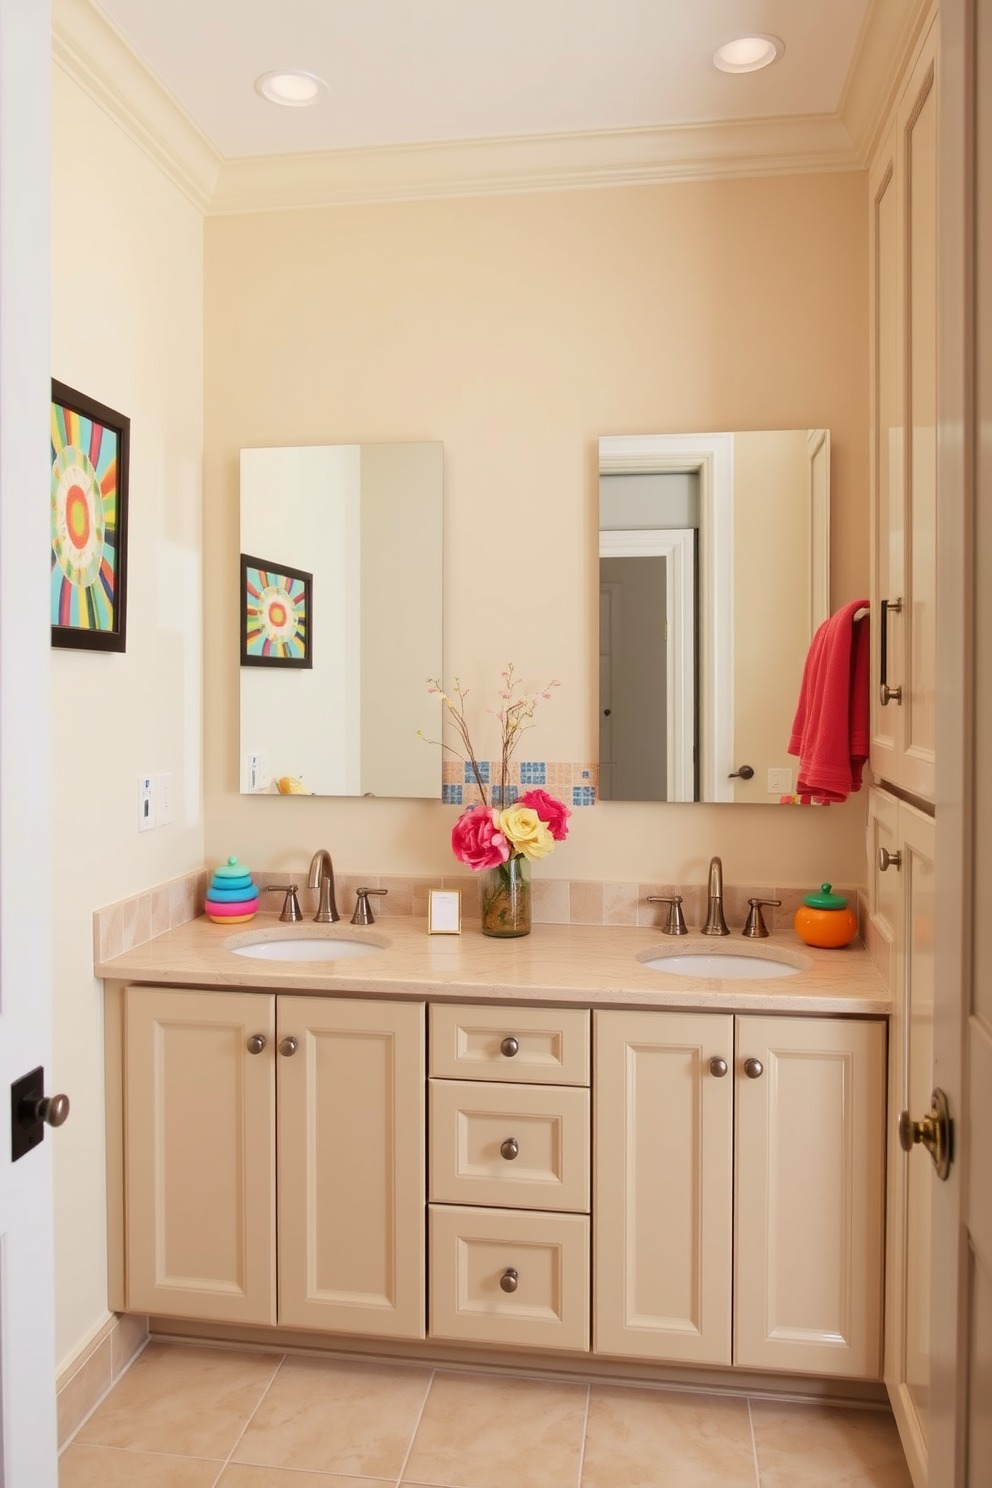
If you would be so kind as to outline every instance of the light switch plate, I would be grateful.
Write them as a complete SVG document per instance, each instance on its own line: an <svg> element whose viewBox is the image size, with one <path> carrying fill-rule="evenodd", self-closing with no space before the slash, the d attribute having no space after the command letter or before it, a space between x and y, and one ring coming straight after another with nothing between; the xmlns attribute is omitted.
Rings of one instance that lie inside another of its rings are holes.
<svg viewBox="0 0 992 1488"><path fill-rule="evenodd" d="M781 795L793 793L793 768L769 768L767 789L769 794Z"/></svg>
<svg viewBox="0 0 992 1488"><path fill-rule="evenodd" d="M156 819L154 777L150 775L143 775L138 777L138 815L137 828L140 833L156 827Z"/></svg>

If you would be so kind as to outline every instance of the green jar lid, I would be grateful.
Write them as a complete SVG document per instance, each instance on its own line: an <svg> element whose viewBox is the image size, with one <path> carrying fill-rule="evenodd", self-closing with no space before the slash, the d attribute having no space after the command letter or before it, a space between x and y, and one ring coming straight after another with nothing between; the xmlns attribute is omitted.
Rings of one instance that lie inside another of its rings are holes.
<svg viewBox="0 0 992 1488"><path fill-rule="evenodd" d="M233 855L228 858L228 865L219 867L215 872L214 878L218 880L233 878L240 878L249 874L249 869L238 863L237 857Z"/></svg>
<svg viewBox="0 0 992 1488"><path fill-rule="evenodd" d="M814 892L804 896L804 904L810 907L823 910L839 910L847 908L847 898L843 895L831 893L831 883L823 883L819 892Z"/></svg>

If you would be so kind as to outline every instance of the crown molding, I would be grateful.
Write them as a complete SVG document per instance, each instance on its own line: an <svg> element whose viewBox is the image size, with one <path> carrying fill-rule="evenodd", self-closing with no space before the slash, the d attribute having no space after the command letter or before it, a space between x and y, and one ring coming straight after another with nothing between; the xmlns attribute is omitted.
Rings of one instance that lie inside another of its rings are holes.
<svg viewBox="0 0 992 1488"><path fill-rule="evenodd" d="M837 116L810 116L667 127L449 142L225 160L208 210L210 215L526 192L538 192L859 169L861 163L842 122Z"/></svg>
<svg viewBox="0 0 992 1488"><path fill-rule="evenodd" d="M98 11L86 0L52 0L52 49L53 59L201 211L208 207L220 172L223 159L104 14Z"/></svg>
<svg viewBox="0 0 992 1488"><path fill-rule="evenodd" d="M870 167L878 148L908 62L936 10L935 0L873 0L866 13L838 111L863 167Z"/></svg>

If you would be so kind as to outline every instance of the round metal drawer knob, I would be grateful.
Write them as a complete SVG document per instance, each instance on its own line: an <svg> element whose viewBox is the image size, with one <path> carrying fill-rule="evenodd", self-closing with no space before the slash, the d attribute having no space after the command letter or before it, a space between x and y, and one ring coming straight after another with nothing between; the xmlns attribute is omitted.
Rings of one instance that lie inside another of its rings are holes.
<svg viewBox="0 0 992 1488"><path fill-rule="evenodd" d="M513 1137L509 1137L501 1143L500 1150L501 1156L508 1161L514 1160L518 1155L519 1150L517 1140Z"/></svg>
<svg viewBox="0 0 992 1488"><path fill-rule="evenodd" d="M728 1072L728 1067L727 1063L723 1058L715 1057L710 1060L709 1068L711 1073L714 1077L721 1078L725 1076Z"/></svg>
<svg viewBox="0 0 992 1488"><path fill-rule="evenodd" d="M247 1041L247 1048L249 1053L253 1055L259 1054L265 1049L267 1042L266 1036L261 1034L256 1034L249 1037Z"/></svg>
<svg viewBox="0 0 992 1488"><path fill-rule="evenodd" d="M762 1062L755 1058L748 1058L744 1063L744 1071L746 1076L750 1079L757 1079L763 1074L764 1068Z"/></svg>
<svg viewBox="0 0 992 1488"><path fill-rule="evenodd" d="M500 1051L505 1057L510 1058L514 1057L517 1053L519 1049L519 1044L517 1039L512 1036L507 1036L502 1041L500 1045Z"/></svg>
<svg viewBox="0 0 992 1488"><path fill-rule="evenodd" d="M58 1094L51 1097L44 1097L36 1104L37 1115L40 1120L52 1127L60 1127L68 1117L70 1109L70 1102L68 1096L64 1094Z"/></svg>
<svg viewBox="0 0 992 1488"><path fill-rule="evenodd" d="M287 1036L279 1043L279 1050L280 1054L286 1057L292 1056L296 1051L298 1046L297 1039L292 1036Z"/></svg>
<svg viewBox="0 0 992 1488"><path fill-rule="evenodd" d="M517 1290L519 1277L516 1268L508 1267L500 1278L500 1286L503 1291L507 1293L512 1293Z"/></svg>

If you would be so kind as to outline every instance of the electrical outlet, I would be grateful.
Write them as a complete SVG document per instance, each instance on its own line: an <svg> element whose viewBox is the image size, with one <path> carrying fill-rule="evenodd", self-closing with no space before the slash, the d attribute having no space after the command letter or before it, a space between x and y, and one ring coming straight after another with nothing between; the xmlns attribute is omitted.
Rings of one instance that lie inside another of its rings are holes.
<svg viewBox="0 0 992 1488"><path fill-rule="evenodd" d="M769 768L767 773L768 779L767 789L768 794L781 795L793 795L793 770L789 768Z"/></svg>
<svg viewBox="0 0 992 1488"><path fill-rule="evenodd" d="M138 817L137 830L142 832L153 829L156 825L154 777L150 775L143 775L138 777Z"/></svg>
<svg viewBox="0 0 992 1488"><path fill-rule="evenodd" d="M164 772L154 777L154 795L156 810L155 825L159 827L173 823L174 818L173 795L173 777L171 772Z"/></svg>

